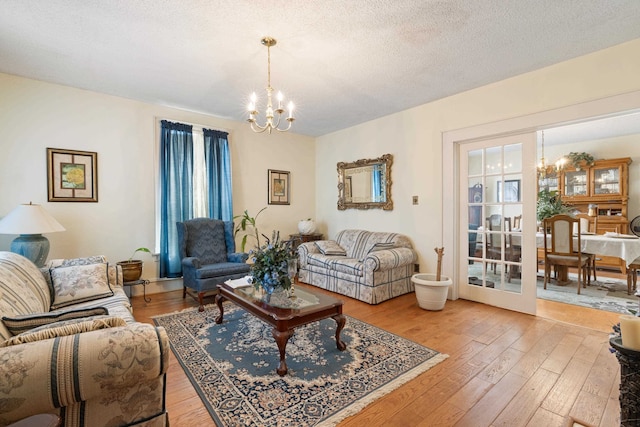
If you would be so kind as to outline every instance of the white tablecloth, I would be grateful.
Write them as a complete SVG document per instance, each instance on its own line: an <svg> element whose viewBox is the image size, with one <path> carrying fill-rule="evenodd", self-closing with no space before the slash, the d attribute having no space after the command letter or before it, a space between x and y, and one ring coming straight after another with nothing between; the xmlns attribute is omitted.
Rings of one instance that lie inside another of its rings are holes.
<svg viewBox="0 0 640 427"><path fill-rule="evenodd" d="M581 235L581 251L586 253L603 255L622 258L628 266L640 256L640 239L634 238L611 237L602 235ZM544 247L544 233L537 233L536 237L537 247ZM577 236L573 239L577 240Z"/></svg>

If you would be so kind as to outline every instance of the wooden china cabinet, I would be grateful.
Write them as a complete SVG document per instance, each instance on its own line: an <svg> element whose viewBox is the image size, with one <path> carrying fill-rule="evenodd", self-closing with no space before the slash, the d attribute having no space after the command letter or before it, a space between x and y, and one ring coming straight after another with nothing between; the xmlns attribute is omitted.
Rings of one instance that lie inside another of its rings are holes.
<svg viewBox="0 0 640 427"><path fill-rule="evenodd" d="M627 156L626 158L596 160L593 165L576 168L569 166L555 173L549 173L538 181L539 189L546 188L552 191L558 191L564 203L574 207L576 212L589 213L589 205L595 205L597 214L596 233L601 234L609 232L629 233L629 221L627 212L629 188L629 166L632 160ZM600 256L596 264L600 267L619 268L625 273L626 267L623 261L617 258Z"/></svg>

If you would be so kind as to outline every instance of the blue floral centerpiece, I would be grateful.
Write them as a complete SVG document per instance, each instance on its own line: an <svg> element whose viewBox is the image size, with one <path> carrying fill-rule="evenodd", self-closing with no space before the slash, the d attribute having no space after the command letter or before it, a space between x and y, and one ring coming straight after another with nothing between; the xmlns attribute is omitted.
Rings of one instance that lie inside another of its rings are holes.
<svg viewBox="0 0 640 427"><path fill-rule="evenodd" d="M262 287L267 295L268 302L272 293L277 290L289 290L291 287L291 279L289 275L289 261L295 259L295 255L292 251L290 241L280 241L279 232L274 231L270 240L265 235L266 244L256 249L251 250L249 254L253 262L250 269L253 284L256 289Z"/></svg>

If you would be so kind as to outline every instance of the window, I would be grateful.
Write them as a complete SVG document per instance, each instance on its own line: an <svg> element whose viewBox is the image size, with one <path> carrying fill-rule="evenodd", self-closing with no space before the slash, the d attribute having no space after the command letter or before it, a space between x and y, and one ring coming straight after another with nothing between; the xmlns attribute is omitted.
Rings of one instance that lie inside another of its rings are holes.
<svg viewBox="0 0 640 427"><path fill-rule="evenodd" d="M161 120L159 181L160 185L160 277L181 277L181 262L178 246L176 223L197 217L207 217L229 221L233 218L232 206L231 163L227 132L200 128L191 125Z"/></svg>

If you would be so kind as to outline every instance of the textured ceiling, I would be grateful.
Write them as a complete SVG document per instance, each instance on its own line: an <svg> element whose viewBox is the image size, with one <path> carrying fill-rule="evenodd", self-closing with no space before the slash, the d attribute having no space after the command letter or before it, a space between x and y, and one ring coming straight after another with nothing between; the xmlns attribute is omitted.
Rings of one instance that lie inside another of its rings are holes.
<svg viewBox="0 0 640 427"><path fill-rule="evenodd" d="M640 37L640 0L439 0L380 0L358 1L330 0L249 1L181 0L0 0L0 72L26 77L209 114L234 120L244 120L248 96L252 91L263 97L266 80L266 49L258 41L267 34L279 40L272 50L272 86L296 104L295 132L313 136L322 135L398 111L625 42Z"/></svg>

